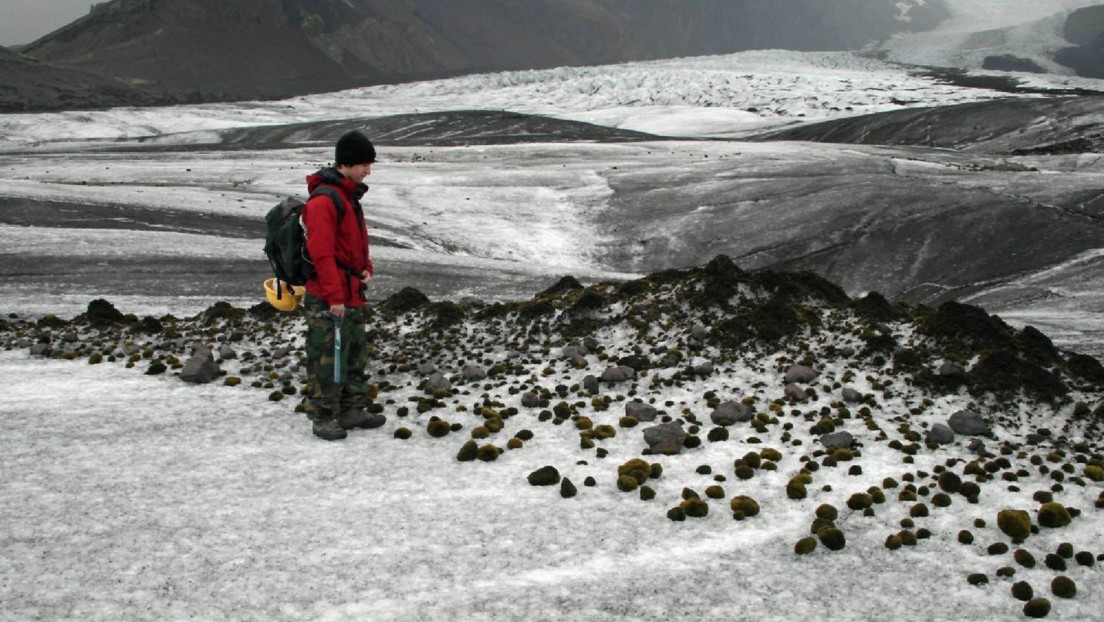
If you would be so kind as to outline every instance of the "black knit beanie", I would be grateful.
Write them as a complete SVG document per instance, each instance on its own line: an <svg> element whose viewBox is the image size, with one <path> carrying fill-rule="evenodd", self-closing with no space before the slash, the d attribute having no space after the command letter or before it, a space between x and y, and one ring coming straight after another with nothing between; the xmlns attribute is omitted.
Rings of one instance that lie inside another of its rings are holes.
<svg viewBox="0 0 1104 622"><path fill-rule="evenodd" d="M375 162L376 158L376 151L369 139L360 132L355 130L342 135L336 143L335 152L335 166L351 166L359 164Z"/></svg>

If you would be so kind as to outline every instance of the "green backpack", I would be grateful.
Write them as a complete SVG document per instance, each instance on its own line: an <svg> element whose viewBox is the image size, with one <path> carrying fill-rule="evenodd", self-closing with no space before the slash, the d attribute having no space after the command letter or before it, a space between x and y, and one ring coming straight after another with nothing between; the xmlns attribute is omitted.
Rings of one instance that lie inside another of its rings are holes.
<svg viewBox="0 0 1104 622"><path fill-rule="evenodd" d="M269 210L266 216L267 232L264 250L274 274L278 280L290 285L301 286L317 274L306 248L306 234L301 218L305 203L297 198L289 197ZM320 186L311 194L310 198L321 194L329 197L335 206L338 224L344 216L344 202L334 187ZM277 288L277 299L282 295L281 288Z"/></svg>

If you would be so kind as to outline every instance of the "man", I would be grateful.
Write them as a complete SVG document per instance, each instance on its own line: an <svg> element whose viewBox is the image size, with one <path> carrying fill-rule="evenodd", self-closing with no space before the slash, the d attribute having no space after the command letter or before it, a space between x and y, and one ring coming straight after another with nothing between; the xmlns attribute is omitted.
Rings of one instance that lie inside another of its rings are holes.
<svg viewBox="0 0 1104 622"><path fill-rule="evenodd" d="M328 441L344 439L349 429L378 427L387 420L383 415L368 413L369 389L365 377L368 356L365 332L365 288L374 271L370 255L368 233L360 200L368 188L362 181L369 175L376 156L374 146L360 131L350 131L336 142L334 165L308 176L307 183L312 195L321 185L334 188L343 204L336 206L332 197L321 193L309 198L302 215L307 251L317 274L306 283L306 294L301 305L307 326L306 344L309 377L305 405L315 435ZM340 379L335 379L335 330L341 330Z"/></svg>

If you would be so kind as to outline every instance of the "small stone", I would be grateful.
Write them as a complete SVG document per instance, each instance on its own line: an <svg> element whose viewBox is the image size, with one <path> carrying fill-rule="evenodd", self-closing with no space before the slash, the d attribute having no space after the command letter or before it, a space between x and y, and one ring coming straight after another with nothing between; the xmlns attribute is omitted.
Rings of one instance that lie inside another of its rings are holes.
<svg viewBox="0 0 1104 622"><path fill-rule="evenodd" d="M814 381L820 374L819 372L810 367L804 365L796 364L790 367L785 374L783 382L787 384L795 383L808 384Z"/></svg>
<svg viewBox="0 0 1104 622"><path fill-rule="evenodd" d="M955 439L955 433L950 427L941 423L936 423L929 430L926 436L926 442L931 444L940 445L947 445L953 443Z"/></svg>
<svg viewBox="0 0 1104 622"><path fill-rule="evenodd" d="M967 436L983 436L989 434L989 425L986 419L980 414L965 410L961 410L952 414L949 418L947 424L955 433Z"/></svg>

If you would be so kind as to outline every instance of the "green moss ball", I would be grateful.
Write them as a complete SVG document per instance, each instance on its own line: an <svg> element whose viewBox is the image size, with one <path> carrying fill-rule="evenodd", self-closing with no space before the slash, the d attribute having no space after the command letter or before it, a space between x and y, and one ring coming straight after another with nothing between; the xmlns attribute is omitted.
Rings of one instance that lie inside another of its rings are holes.
<svg viewBox="0 0 1104 622"><path fill-rule="evenodd" d="M806 486L795 478L790 480L787 484L786 489L787 498L794 500L800 500L806 498L807 494Z"/></svg>
<svg viewBox="0 0 1104 622"><path fill-rule="evenodd" d="M890 534L886 539L885 543L885 547L890 550L896 550L900 548L903 544L902 540L899 534Z"/></svg>
<svg viewBox="0 0 1104 622"><path fill-rule="evenodd" d="M795 542L794 551L796 555L806 555L812 553L817 547L817 540L812 537L805 537Z"/></svg>
<svg viewBox="0 0 1104 622"><path fill-rule="evenodd" d="M1034 595L1034 590L1028 582L1024 581L1020 581L1013 584L1011 588L1012 596L1018 600L1025 602L1030 601Z"/></svg>
<svg viewBox="0 0 1104 622"><path fill-rule="evenodd" d="M987 585L989 582L989 578L986 574L982 573L975 573L968 575L967 580L970 585L978 586L983 585Z"/></svg>
<svg viewBox="0 0 1104 622"><path fill-rule="evenodd" d="M646 501L650 501L656 497L656 491L649 486L645 485L639 488L639 495L641 500Z"/></svg>
<svg viewBox="0 0 1104 622"><path fill-rule="evenodd" d="M817 517L829 521L835 521L838 517L838 511L832 504L822 504L816 508L815 513Z"/></svg>
<svg viewBox="0 0 1104 622"><path fill-rule="evenodd" d="M1014 540L1021 541L1027 538L1031 533L1031 522L1029 514L1022 510L1006 509L998 512L997 519L997 524L1000 531Z"/></svg>
<svg viewBox="0 0 1104 622"><path fill-rule="evenodd" d="M541 468L529 474L527 478L530 485L537 486L551 486L559 483L561 479L559 472L555 467L549 465Z"/></svg>
<svg viewBox="0 0 1104 622"><path fill-rule="evenodd" d="M708 515L709 507L705 501L698 497L693 497L683 500L680 506L688 517L702 518Z"/></svg>
<svg viewBox="0 0 1104 622"><path fill-rule="evenodd" d="M819 530L816 535L820 542L822 544L830 550L835 551L842 550L846 544L846 540L842 531L835 527L826 527Z"/></svg>
<svg viewBox="0 0 1104 622"><path fill-rule="evenodd" d="M1075 597L1077 593L1077 586L1073 580L1066 576L1061 575L1054 578L1051 583L1051 590L1054 595L1063 598L1069 599Z"/></svg>
<svg viewBox="0 0 1104 622"><path fill-rule="evenodd" d="M1051 609L1051 604L1049 600L1045 598L1033 598L1024 605L1023 611L1025 616L1032 618L1043 618L1047 616Z"/></svg>
<svg viewBox="0 0 1104 622"><path fill-rule="evenodd" d="M413 434L411 430L405 427L399 427L394 432L394 438L402 440L406 440L412 437Z"/></svg>
<svg viewBox="0 0 1104 622"><path fill-rule="evenodd" d="M677 507L677 506L668 510L667 514L667 518L672 521L680 522L686 520L686 514L682 507Z"/></svg>
<svg viewBox="0 0 1104 622"><path fill-rule="evenodd" d="M578 491L576 487L568 477L563 477L560 483L560 496L563 498L572 498L576 496Z"/></svg>
<svg viewBox="0 0 1104 622"><path fill-rule="evenodd" d="M760 511L760 506L757 501L750 497L741 495L733 497L730 501L730 507L733 512L741 512L744 517L752 517L758 515Z"/></svg>
<svg viewBox="0 0 1104 622"><path fill-rule="evenodd" d="M1029 552L1023 549L1017 549L1013 554L1014 560L1024 568L1034 568L1037 562L1034 556Z"/></svg>
<svg viewBox="0 0 1104 622"><path fill-rule="evenodd" d="M1040 526L1051 528L1061 528L1069 525L1072 520L1070 513L1063 505L1057 502L1052 502L1041 505L1037 515L1037 521Z"/></svg>

